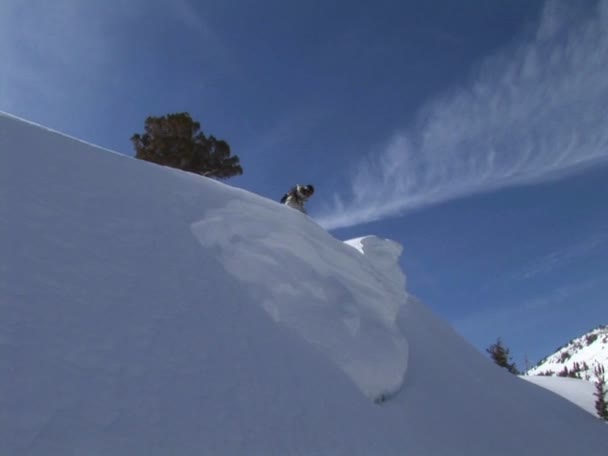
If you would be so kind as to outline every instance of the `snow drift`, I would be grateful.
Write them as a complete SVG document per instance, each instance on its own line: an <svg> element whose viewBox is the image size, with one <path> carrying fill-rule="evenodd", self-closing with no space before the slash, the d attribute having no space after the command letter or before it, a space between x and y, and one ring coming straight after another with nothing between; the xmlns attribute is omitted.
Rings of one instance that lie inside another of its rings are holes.
<svg viewBox="0 0 608 456"><path fill-rule="evenodd" d="M0 150L2 177L0 200L0 449L1 455L191 455L212 454L235 455L538 455L605 454L608 438L607 427L571 403L495 367L415 299L405 293L405 278L396 265L401 246L372 236L345 244L333 238L306 216L248 192L197 176L120 156L3 114L0 118Z"/></svg>

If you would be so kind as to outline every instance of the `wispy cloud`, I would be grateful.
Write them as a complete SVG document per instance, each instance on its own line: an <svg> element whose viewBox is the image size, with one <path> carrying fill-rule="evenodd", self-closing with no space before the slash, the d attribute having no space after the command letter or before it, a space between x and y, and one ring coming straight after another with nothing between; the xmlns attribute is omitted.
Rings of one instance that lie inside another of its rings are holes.
<svg viewBox="0 0 608 456"><path fill-rule="evenodd" d="M230 58L230 52L213 26L211 21L202 12L206 10L200 7L201 1L198 2L198 7L195 6L197 2L190 0L166 0L166 7L168 14L172 15L187 28L198 36L198 39L204 46L203 52L210 55L210 58L223 60L221 65L234 68L235 64Z"/></svg>
<svg viewBox="0 0 608 456"><path fill-rule="evenodd" d="M451 323L463 334L471 334L481 332L495 333L497 328L517 328L521 330L530 330L538 327L543 315L560 313L565 308L571 308L572 304L579 299L581 294L594 290L601 289L606 282L607 274L601 274L578 283L571 283L554 288L539 296L532 296L515 303L511 302L496 306L488 307L455 320Z"/></svg>
<svg viewBox="0 0 608 456"><path fill-rule="evenodd" d="M566 246L539 258L526 265L506 280L527 280L532 279L540 275L545 275L578 259L585 258L591 253L603 247L608 241L608 235L605 228L597 234L573 244Z"/></svg>
<svg viewBox="0 0 608 456"><path fill-rule="evenodd" d="M12 111L25 104L42 104L46 101L49 105L62 101L74 86L75 81L81 86L98 78L100 66L109 65L111 57L101 29L104 8L86 7L79 0L61 0L50 2L39 0L24 2L16 0L7 0L0 4L0 108Z"/></svg>
<svg viewBox="0 0 608 456"><path fill-rule="evenodd" d="M217 56L226 53L221 40L188 0L131 0L127 2L116 0L97 1L65 0L48 1L44 0L3 0L0 4L0 109L24 115L32 108L46 113L55 112L66 104L76 104L80 109L99 94L99 89L108 90L121 82L116 73L126 75L124 57L141 51L131 39L135 33L160 33L164 30L192 34L204 45L197 56L201 59L213 54L217 66ZM157 25L149 30L142 29L149 22ZM173 52L165 48L166 53Z"/></svg>
<svg viewBox="0 0 608 456"><path fill-rule="evenodd" d="M475 193L513 185L543 181L608 158L608 78L605 73L608 62L608 0L600 0L592 14L576 20L571 19L564 2L552 1L547 3L536 34L483 62L475 79L466 87L460 88L429 103L420 113L417 124L395 133L383 151L375 151L354 170L349 195L336 194L317 220L327 228L346 227L404 213L408 210Z"/></svg>

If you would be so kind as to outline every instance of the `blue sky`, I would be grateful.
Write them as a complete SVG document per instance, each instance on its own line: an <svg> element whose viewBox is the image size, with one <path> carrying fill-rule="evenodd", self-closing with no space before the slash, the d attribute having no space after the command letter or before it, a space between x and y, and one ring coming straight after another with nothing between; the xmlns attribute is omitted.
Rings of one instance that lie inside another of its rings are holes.
<svg viewBox="0 0 608 456"><path fill-rule="evenodd" d="M403 262L410 289L481 350L501 335L521 366L525 355L534 362L569 339L607 320L608 270L608 165L608 1L465 0L401 1L264 1L226 0L219 2L180 0L29 1L6 0L0 4L0 109L126 154L134 153L128 137L143 130L145 116L187 111L202 124L204 132L226 140L241 159L245 174L226 182L277 200L294 183L314 183L318 191L308 206L312 216L342 239L373 233L404 244Z"/></svg>

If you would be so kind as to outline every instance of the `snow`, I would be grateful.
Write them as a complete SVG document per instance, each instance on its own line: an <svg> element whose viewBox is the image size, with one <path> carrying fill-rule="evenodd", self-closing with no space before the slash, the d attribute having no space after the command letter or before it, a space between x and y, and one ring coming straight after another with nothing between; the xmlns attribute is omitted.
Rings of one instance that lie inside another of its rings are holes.
<svg viewBox="0 0 608 456"><path fill-rule="evenodd" d="M604 326L600 326L579 337L574 339L540 362L539 364L528 370L526 374L531 376L540 375L557 375L566 368L569 372L577 371L581 378L593 382L598 381L594 371L597 366L603 366L604 370L608 370L608 327Z"/></svg>
<svg viewBox="0 0 608 456"><path fill-rule="evenodd" d="M375 262L366 257L360 258L352 248L334 239L311 220L292 210L277 211L276 205L260 199L229 201L224 207L208 211L203 219L191 225L192 232L205 250L218 250L217 257L227 273L239 281L277 324L293 329L303 338L326 353L353 381L368 396L373 399L392 394L400 388L407 367L408 343L395 324L400 308L406 303L403 275L397 264L399 254L393 255L391 264L381 263L378 271ZM392 270L396 286L389 290L385 283L385 270L388 266ZM269 224L278 215L283 218Z"/></svg>
<svg viewBox="0 0 608 456"><path fill-rule="evenodd" d="M595 385L591 382L579 379L563 377L533 376L521 376L521 378L553 392L562 397L577 405L592 415L596 416L595 402L596 398L594 395L595 391Z"/></svg>
<svg viewBox="0 0 608 456"><path fill-rule="evenodd" d="M2 177L0 200L0 455L283 455L535 455L603 455L608 444L606 425L576 406L493 365L406 290L406 280L397 263L402 246L371 235L346 244L334 238L305 215L248 192L195 175L121 156L7 115L0 115L0 154Z"/></svg>

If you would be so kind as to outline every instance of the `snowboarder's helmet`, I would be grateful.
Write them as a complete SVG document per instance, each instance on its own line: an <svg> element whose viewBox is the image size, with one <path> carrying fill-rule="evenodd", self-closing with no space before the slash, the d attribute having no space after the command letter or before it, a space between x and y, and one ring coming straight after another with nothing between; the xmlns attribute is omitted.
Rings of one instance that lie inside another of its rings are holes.
<svg viewBox="0 0 608 456"><path fill-rule="evenodd" d="M307 196L311 196L314 192L314 186L312 185L306 185L305 187L304 185L303 191Z"/></svg>

